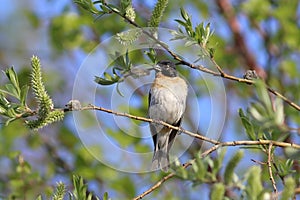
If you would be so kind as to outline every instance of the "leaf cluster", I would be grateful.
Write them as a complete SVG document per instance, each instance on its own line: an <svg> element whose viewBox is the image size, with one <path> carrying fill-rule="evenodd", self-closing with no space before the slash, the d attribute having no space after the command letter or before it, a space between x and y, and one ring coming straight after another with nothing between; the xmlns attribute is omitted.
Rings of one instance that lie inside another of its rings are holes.
<svg viewBox="0 0 300 200"><path fill-rule="evenodd" d="M59 109L55 109L52 100L48 94L43 83L42 79L41 66L40 61L37 56L33 56L31 62L32 70L31 79L31 83L34 95L38 105L37 111L33 111L27 106L26 102L29 86L26 85L22 86L19 84L18 77L14 69L10 68L5 71L5 73L10 83L5 84L5 89L0 89L0 114L5 117L8 118L5 124L7 125L11 122L17 119L23 118L27 118L31 116L37 115L37 119L31 120L26 120L25 122L28 127L32 129L38 129L52 123L63 119L64 115L63 110ZM9 98L12 97L18 101Z"/></svg>
<svg viewBox="0 0 300 200"><path fill-rule="evenodd" d="M52 195L52 199L55 200L61 200L65 199L74 200L90 200L94 199L99 200L99 198L88 191L87 185L85 184L83 179L82 177L77 175L73 175L73 184L74 190L67 193L66 187L64 183L61 182L57 183L56 188L53 194ZM109 200L108 193L105 192L102 199L105 200ZM41 200L43 199L41 195L35 200ZM64 198L67 197L69 198Z"/></svg>
<svg viewBox="0 0 300 200"><path fill-rule="evenodd" d="M185 45L188 46L195 45L199 45L204 51L202 52L203 56L208 56L213 57L214 51L214 49L208 46L210 37L214 34L210 27L210 23L206 24L205 26L203 22L193 27L192 20L191 16L182 8L180 10L182 19L175 19L175 20L178 24L184 28L184 30L183 30L179 27L177 31L173 31L171 32L173 36L174 36L172 40L186 40ZM209 54L205 53L208 52Z"/></svg>
<svg viewBox="0 0 300 200"><path fill-rule="evenodd" d="M115 54L110 55L113 61L110 65L111 68L112 66L112 75L106 72L103 73L103 77L95 76L95 82L101 85L111 85L116 83L118 84L122 82L128 77L139 78L139 77L149 75L151 68L150 69L138 67L135 67L132 62L130 58L130 55L128 51L126 51L125 55L120 53L121 52L116 51ZM150 50L145 52L145 53L150 59L154 61L156 60L155 55L156 57L155 51L150 49ZM118 90L118 91L120 95L120 91Z"/></svg>
<svg viewBox="0 0 300 200"><path fill-rule="evenodd" d="M275 140L279 141L283 141L289 134L286 130L284 126L284 108L283 103L281 99L277 98L272 102L271 100L265 84L262 80L257 80L255 83L257 94L258 101L252 102L248 109L246 115L240 108L239 115L242 121L242 123L246 131L248 138L252 140L265 139Z"/></svg>
<svg viewBox="0 0 300 200"><path fill-rule="evenodd" d="M209 156L203 158L200 153L196 155L193 163L190 170L185 169L181 166L179 162L175 163L176 168L175 171L177 177L181 179L191 181L195 187L200 184L208 184L211 186L210 197L212 199L226 199L226 191L231 191L232 195L234 193L236 197L240 194L240 198L253 199L263 199L264 195L267 194L268 190L263 188L262 184L261 173L261 168L257 166L253 166L247 171L243 177L239 177L235 171L238 165L241 161L244 155L243 151L239 150L231 157L226 166L223 165L226 151L223 149L214 159Z"/></svg>
<svg viewBox="0 0 300 200"><path fill-rule="evenodd" d="M5 88L1 89L0 90L0 114L9 119L7 119L5 124L7 125L11 122L17 119L21 116L27 116L28 112L31 110L27 107L26 102L29 87L30 86L26 85L21 86L19 82L18 77L13 67L10 68L5 70L4 72L9 81L9 83L5 84ZM15 99L16 101L13 100Z"/></svg>

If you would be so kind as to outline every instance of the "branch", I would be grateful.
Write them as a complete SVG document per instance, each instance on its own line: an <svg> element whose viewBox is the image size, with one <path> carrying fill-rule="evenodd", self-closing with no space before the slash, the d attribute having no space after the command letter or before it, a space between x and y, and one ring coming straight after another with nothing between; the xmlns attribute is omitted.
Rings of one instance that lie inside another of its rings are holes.
<svg viewBox="0 0 300 200"><path fill-rule="evenodd" d="M221 77L225 79L226 79L243 83L252 84L254 83L254 81L229 75L225 73L212 57L210 57L210 58L212 62L218 70L218 72L216 72L207 68L202 65L195 65L187 61L182 58L177 54L171 50L169 48L167 45L158 39L152 34L143 29L141 26L124 15L123 15L117 10L113 8L110 8L108 4L104 3L103 5L104 5L114 13L118 15L124 19L130 24L137 28L140 28L145 35L146 35L158 44L164 49L176 60L180 63L189 67L212 75ZM271 87L267 86L268 91L272 93L280 98L288 104L297 110L300 111L300 105L298 105L283 95L271 88ZM256 66L257 65L252 65L251 63L247 65L251 67ZM259 73L259 69L255 69L258 71Z"/></svg>
<svg viewBox="0 0 300 200"><path fill-rule="evenodd" d="M272 167L272 148L273 144L271 142L268 149L268 159L267 161L269 174L270 178L273 188L275 194L275 198L273 199L277 200L278 198L278 193L275 181L273 176Z"/></svg>
<svg viewBox="0 0 300 200"><path fill-rule="evenodd" d="M81 110L96 110L101 111L112 114L117 116L121 116L137 120L151 123L155 123L163 125L171 129L176 130L180 132L184 133L188 135L210 143L215 145L220 143L220 142L192 132L184 129L183 128L174 126L163 121L151 119L152 118L147 118L133 115L126 113L117 112L112 110L101 107L89 104L91 105L84 107L81 108ZM66 109L65 111L67 111Z"/></svg>
<svg viewBox="0 0 300 200"><path fill-rule="evenodd" d="M240 141L220 142L201 135L186 130L180 127L177 127L162 121L149 118L133 115L126 113L117 112L106 108L100 107L91 104L89 105L80 109L81 110L97 110L108 113L118 116L121 116L137 120L151 123L155 123L163 125L169 128L186 134L190 136L210 143L215 145L215 146L211 148L217 148L212 151L214 151L220 147L229 146L234 146L249 145L253 146L254 145L269 145L272 143L273 146L284 147L291 147L296 149L300 149L300 145L299 144L283 142L276 141L270 140L266 140L250 141L244 140L246 141ZM64 109L66 110L64 111L70 111L68 110Z"/></svg>
<svg viewBox="0 0 300 200"><path fill-rule="evenodd" d="M186 134L190 136L210 143L215 145L215 146L211 148L217 148L212 151L214 151L219 148L224 146L228 146L255 145L269 145L272 143L273 146L284 147L291 147L296 149L300 149L300 145L299 144L283 142L276 141L270 140L247 141L239 141L221 142L209 138L186 130L180 127L177 127L167 123L163 121L153 119L129 114L127 113L123 113L111 110L106 108L100 107L90 104L90 105L83 107L78 110L96 110L112 114L117 116L121 116L137 120L151 123L155 123L163 125L169 128ZM65 112L71 111L73 110L64 109Z"/></svg>

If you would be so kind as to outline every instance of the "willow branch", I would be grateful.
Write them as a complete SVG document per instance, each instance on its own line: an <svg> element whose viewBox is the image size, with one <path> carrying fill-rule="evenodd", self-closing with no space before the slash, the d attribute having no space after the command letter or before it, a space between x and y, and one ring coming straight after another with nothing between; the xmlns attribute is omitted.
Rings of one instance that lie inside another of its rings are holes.
<svg viewBox="0 0 300 200"><path fill-rule="evenodd" d="M186 134L190 136L210 143L215 145L214 148L219 148L223 146L230 146L251 145L269 145L272 143L273 146L284 147L290 147L298 149L300 149L300 145L299 144L291 143L276 141L268 140L246 141L238 141L224 142L220 142L198 134L186 130L180 127L177 127L160 120L151 119L151 118L142 117L125 113L115 111L106 108L100 107L91 104L89 105L81 108L81 110L96 110L112 114L117 116L121 116L137 120L151 123L155 123L163 125L169 128Z"/></svg>
<svg viewBox="0 0 300 200"><path fill-rule="evenodd" d="M208 142L212 144L219 144L220 142L209 138L190 131L186 130L181 127L177 127L167 123L163 121L137 116L126 113L117 112L106 108L100 107L93 105L89 104L91 105L81 108L81 110L96 110L112 114L117 116L121 116L137 120L151 123L155 123L163 125L171 129L176 130L180 132L184 133L192 137Z"/></svg>
<svg viewBox="0 0 300 200"><path fill-rule="evenodd" d="M273 176L272 167L272 149L273 143L270 143L268 150L268 158L267 162L268 166L268 170L269 174L273 189L275 194L275 198L273 199L277 200L278 198L278 193L275 181Z"/></svg>
<svg viewBox="0 0 300 200"><path fill-rule="evenodd" d="M165 50L176 60L183 65L185 65L193 69L197 69L198 70L214 76L218 76L223 78L226 79L242 83L252 84L255 82L254 81L242 78L241 78L226 74L221 68L215 61L213 58L210 58L212 62L218 70L218 72L211 70L207 68L202 65L195 65L185 60L180 56L171 50L169 48L167 45L158 39L152 34L143 29L140 25L135 22L131 20L127 17L119 12L118 10L111 8L110 8L108 4L104 3L105 6L110 9L112 13L114 13L118 15L127 21L128 23L137 28L140 28L145 35L146 35L159 45ZM286 97L280 93L271 88L271 87L267 86L268 91L282 99L284 101L289 105L299 111L300 111L300 105L297 104ZM249 65L250 67L253 65Z"/></svg>

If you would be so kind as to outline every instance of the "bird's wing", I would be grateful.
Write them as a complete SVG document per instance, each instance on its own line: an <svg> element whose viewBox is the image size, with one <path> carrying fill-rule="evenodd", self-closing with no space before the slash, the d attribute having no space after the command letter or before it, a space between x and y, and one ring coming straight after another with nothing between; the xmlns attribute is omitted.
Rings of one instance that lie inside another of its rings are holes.
<svg viewBox="0 0 300 200"><path fill-rule="evenodd" d="M151 132L154 145L154 151L156 150L157 136L156 130L154 126L150 123L150 130ZM151 104L151 89L150 89L148 97L148 108L150 108ZM149 118L149 114L148 112L148 116Z"/></svg>
<svg viewBox="0 0 300 200"><path fill-rule="evenodd" d="M168 146L168 154L171 147L172 147L173 143L175 140L176 135L178 132L178 130L176 130L172 129L172 130L169 137ZM181 117L177 123L173 124L173 126L179 127L181 125L182 117Z"/></svg>

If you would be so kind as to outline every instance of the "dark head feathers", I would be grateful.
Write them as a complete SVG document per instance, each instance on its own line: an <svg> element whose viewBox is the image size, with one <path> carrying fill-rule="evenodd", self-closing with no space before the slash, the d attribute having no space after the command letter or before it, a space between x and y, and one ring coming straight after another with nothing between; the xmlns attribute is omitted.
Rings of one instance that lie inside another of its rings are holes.
<svg viewBox="0 0 300 200"><path fill-rule="evenodd" d="M171 77L176 77L178 75L175 64L171 61L167 60L161 60L163 61L159 61L155 67L154 67L157 72L161 72L163 75Z"/></svg>

